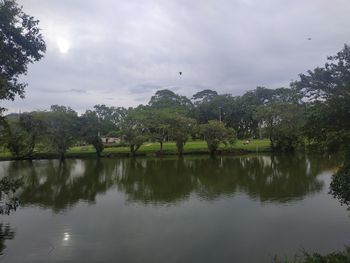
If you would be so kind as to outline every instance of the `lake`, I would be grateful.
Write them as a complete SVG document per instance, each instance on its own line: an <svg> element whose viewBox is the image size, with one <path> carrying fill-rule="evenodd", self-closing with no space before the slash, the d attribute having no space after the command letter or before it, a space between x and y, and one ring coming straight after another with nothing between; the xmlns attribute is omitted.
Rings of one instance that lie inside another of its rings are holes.
<svg viewBox="0 0 350 263"><path fill-rule="evenodd" d="M289 156L253 155L249 156L229 157L188 156L180 159L175 157L153 158L85 160L71 159L61 163L55 160L0 162L0 175L23 179L24 184L16 193L22 205L8 215L1 215L0 236L0 262L194 262L270 262L274 255L291 257L303 250L325 253L343 249L350 244L350 212L328 193L331 176L340 164L338 157L297 155Z"/></svg>

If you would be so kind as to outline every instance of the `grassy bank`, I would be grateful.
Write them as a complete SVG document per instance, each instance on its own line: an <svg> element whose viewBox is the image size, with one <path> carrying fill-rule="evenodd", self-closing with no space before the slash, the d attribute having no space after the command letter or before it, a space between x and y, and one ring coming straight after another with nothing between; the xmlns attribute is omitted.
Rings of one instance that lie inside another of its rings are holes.
<svg viewBox="0 0 350 263"><path fill-rule="evenodd" d="M244 141L240 140L239 139L233 147L221 145L219 150L219 154L236 154L254 152L266 152L270 151L270 144L269 140L253 140L248 144L244 144ZM66 155L67 158L82 158L95 157L95 149L91 146L81 146L79 147L73 147L69 149ZM205 141L191 141L186 143L184 151L184 154L208 154L207 145ZM129 156L129 147L106 147L102 153L102 157L125 157ZM160 149L159 143L144 143L137 152L137 155L145 156L146 155L157 155ZM176 144L173 142L167 142L163 144L163 155L173 155L177 154ZM35 152L33 158L42 159L53 158L57 158L57 154L48 152ZM0 153L0 160L5 160L16 159L7 150Z"/></svg>

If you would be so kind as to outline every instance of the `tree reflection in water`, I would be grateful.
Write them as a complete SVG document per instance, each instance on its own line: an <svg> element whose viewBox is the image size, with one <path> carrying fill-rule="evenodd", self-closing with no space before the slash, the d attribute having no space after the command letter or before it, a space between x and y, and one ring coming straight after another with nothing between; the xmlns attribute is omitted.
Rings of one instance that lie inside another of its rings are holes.
<svg viewBox="0 0 350 263"><path fill-rule="evenodd" d="M336 166L336 161L331 159L322 159L318 157L297 156L258 156L230 158L199 158L151 160L134 160L125 163L122 175L117 178L118 188L126 193L130 201L136 201L155 204L168 203L174 203L188 198L190 194L194 193L205 199L213 199L228 195L234 195L237 191L244 192L254 199L262 201L283 202L302 198L309 194L320 191L323 186L323 181L318 180L317 176L324 170Z"/></svg>
<svg viewBox="0 0 350 263"><path fill-rule="evenodd" d="M19 198L23 205L35 205L59 212L72 206L80 201L94 202L97 195L105 192L113 186L125 194L128 201L154 205L173 204L186 200L192 195L196 195L203 199L212 200L226 196L233 196L238 192L245 193L252 199L264 202L277 202L281 203L301 199L310 194L320 191L324 185L323 181L317 178L322 171L332 169L337 166L337 158L327 158L316 156L295 155L291 156L277 156L257 155L255 156L227 157L211 158L207 157L165 158L161 159L147 158L134 159L74 160L68 160L63 163L53 160L29 162L12 162L5 172L14 177L23 179L24 185L19 191Z"/></svg>
<svg viewBox="0 0 350 263"><path fill-rule="evenodd" d="M347 206L349 211L350 209L350 164L343 166L333 177L332 180L330 187L330 194L332 194L334 198L337 198L340 202L343 206L343 204Z"/></svg>
<svg viewBox="0 0 350 263"><path fill-rule="evenodd" d="M6 247L5 242L6 240L10 240L14 238L15 237L15 233L13 229L11 228L9 224L6 224L0 223L0 255L1 255L5 254L3 253Z"/></svg>
<svg viewBox="0 0 350 263"><path fill-rule="evenodd" d="M20 179L15 179L5 176L0 179L0 213L1 215L5 214L8 215L12 212L16 210L19 205L19 201L15 194L18 189L22 184ZM9 224L0 223L0 255L3 255L4 250L7 246L5 244L6 240L13 239L15 235L14 231Z"/></svg>
<svg viewBox="0 0 350 263"><path fill-rule="evenodd" d="M68 160L64 162L60 162L56 160L47 160L49 161L27 162L15 162L10 168L10 174L16 175L21 177L23 181L23 186L19 191L19 195L22 205L37 205L46 208L50 208L54 211L59 212L74 205L81 200L90 202L94 202L97 194L106 192L109 188L115 184L116 173L117 165L104 165L104 163L97 160Z"/></svg>

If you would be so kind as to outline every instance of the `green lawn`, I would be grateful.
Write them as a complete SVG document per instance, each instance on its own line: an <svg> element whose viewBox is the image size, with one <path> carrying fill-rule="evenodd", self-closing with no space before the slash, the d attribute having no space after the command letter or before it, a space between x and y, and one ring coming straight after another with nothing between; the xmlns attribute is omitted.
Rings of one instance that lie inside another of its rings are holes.
<svg viewBox="0 0 350 263"><path fill-rule="evenodd" d="M247 145L243 144L244 141L239 140L231 149L238 150L256 152L266 151L270 151L270 140L255 140L251 141L251 143ZM205 141L191 141L186 143L185 148L185 153L195 152L200 151L207 152L207 145ZM160 150L160 143L144 143L137 152L142 153L154 153ZM105 148L103 153L129 153L129 147L112 147L110 148ZM166 153L177 153L176 144L173 142L167 142L163 144L163 151ZM74 147L69 150L69 153L94 152L94 148L91 146L87 146L85 147ZM224 145L221 145L220 149L225 150L231 150L230 146L225 147Z"/></svg>
<svg viewBox="0 0 350 263"><path fill-rule="evenodd" d="M228 146L221 145L220 148L223 152L265 152L270 150L270 144L269 140L254 140L250 142L250 144L245 145L242 140L238 140L232 147ZM86 157L95 155L95 149L91 146L81 146L79 147L73 147L69 149L67 153L67 157ZM186 143L185 148L185 153L208 153L206 141L191 141ZM103 150L102 156L115 155L126 155L130 152L128 147L108 147ZM138 151L137 154L150 154L158 152L160 149L159 143L144 143ZM163 148L164 154L176 154L177 152L176 146L174 142L167 142L163 144ZM42 152L38 152L34 155L38 158L53 157L56 155L54 153ZM0 151L0 159L7 159L11 158L11 154L7 151Z"/></svg>

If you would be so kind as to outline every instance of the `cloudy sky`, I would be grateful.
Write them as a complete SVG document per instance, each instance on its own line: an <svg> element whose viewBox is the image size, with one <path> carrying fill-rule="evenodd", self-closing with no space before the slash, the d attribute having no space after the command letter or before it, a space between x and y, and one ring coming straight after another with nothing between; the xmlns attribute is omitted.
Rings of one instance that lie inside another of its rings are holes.
<svg viewBox="0 0 350 263"><path fill-rule="evenodd" d="M116 106L135 106L142 103L147 103L150 97L157 89L166 88L190 97L196 92L206 88L214 89L221 93L242 94L247 90L260 86L275 88L288 85L300 73L324 63L327 55L332 55L339 51L345 43L350 43L350 0L160 0L20 0L25 12L40 20L40 26L47 44L47 53L41 61L30 66L28 74L24 79L29 85L26 90L26 98L6 103L5 107L12 111L39 109L46 109L52 104L70 105L79 112L101 103ZM184 72L180 77L179 71Z"/></svg>

